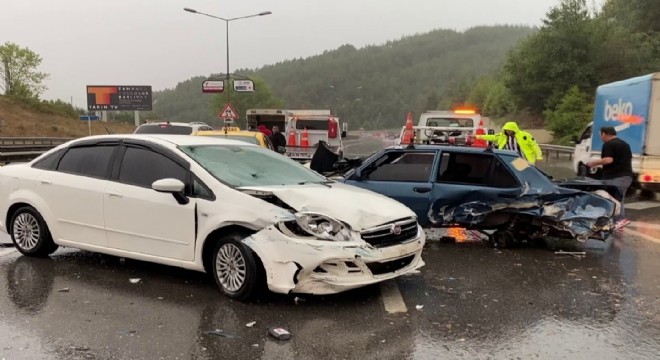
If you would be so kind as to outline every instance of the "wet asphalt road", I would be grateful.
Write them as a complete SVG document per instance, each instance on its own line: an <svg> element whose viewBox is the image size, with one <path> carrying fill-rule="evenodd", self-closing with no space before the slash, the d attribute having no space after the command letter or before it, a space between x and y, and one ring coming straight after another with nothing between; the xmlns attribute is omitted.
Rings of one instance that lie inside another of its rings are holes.
<svg viewBox="0 0 660 360"><path fill-rule="evenodd" d="M554 250L583 250L557 243L551 248L490 249L466 232L452 230L449 234L457 239L454 244L430 240L423 255L427 265L417 274L338 295L318 297L269 295L256 304L227 300L205 274L75 250L60 249L49 259L24 258L11 247L0 247L0 359L436 359L440 358L601 359L657 359L660 355L660 272L660 203L647 201L629 204L642 210L627 209L632 225L609 243L588 242L585 256L556 255ZM279 341L267 336L268 327L282 326L293 334L290 340ZM558 173L566 164L547 164Z"/></svg>

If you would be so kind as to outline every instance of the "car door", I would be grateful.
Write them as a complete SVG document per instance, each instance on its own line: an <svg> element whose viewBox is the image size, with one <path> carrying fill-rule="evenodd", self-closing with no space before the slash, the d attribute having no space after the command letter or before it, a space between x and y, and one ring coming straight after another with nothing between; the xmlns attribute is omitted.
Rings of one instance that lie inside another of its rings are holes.
<svg viewBox="0 0 660 360"><path fill-rule="evenodd" d="M359 175L349 178L346 183L379 193L399 201L415 212L421 224L426 221L433 187L431 179L435 166L436 151L408 150L397 150L386 152L371 162L358 169Z"/></svg>
<svg viewBox="0 0 660 360"><path fill-rule="evenodd" d="M435 174L433 190L430 196L432 203L431 208L432 216L437 221L454 208L469 209L468 204L479 206L484 205L488 206L496 204L515 202L521 192L521 185L519 180L499 157L492 153L462 152L458 151L444 151L440 154L439 165ZM469 213L471 210L464 210ZM469 217L471 214L464 214Z"/></svg>
<svg viewBox="0 0 660 360"><path fill-rule="evenodd" d="M165 178L173 178L181 180L189 190L191 177L188 164L180 158L164 149L136 144L126 144L113 170L113 177L106 188L104 198L105 221L109 246L116 249L166 258L189 261L193 260L196 230L195 225L196 198L190 198L188 204L179 204L172 194L157 192L151 188L153 182Z"/></svg>
<svg viewBox="0 0 660 360"><path fill-rule="evenodd" d="M591 158L592 130L592 125L588 125L581 135L578 140L575 144L574 157L574 169L578 176L586 176L588 171L586 165Z"/></svg>
<svg viewBox="0 0 660 360"><path fill-rule="evenodd" d="M56 224L49 224L54 230L58 239L71 242L88 244L103 247L108 244L104 227L103 202L103 195L111 171L113 158L120 146L116 143L104 143L88 144L72 147L64 151L59 159L51 164L53 171L45 171L40 175L36 185L37 191L50 211Z"/></svg>

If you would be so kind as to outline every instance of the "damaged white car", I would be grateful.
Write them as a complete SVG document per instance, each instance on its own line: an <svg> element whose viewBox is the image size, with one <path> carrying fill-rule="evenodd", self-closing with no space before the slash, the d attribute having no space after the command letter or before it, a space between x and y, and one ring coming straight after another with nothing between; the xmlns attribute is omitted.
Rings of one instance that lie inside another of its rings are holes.
<svg viewBox="0 0 660 360"><path fill-rule="evenodd" d="M74 140L50 151L31 162L0 167L0 229L10 234L17 249L27 256L47 256L62 246L76 248L206 272L212 275L223 292L232 298L249 299L267 286L273 292L322 294L335 293L390 279L416 270L425 264L421 257L425 236L413 212L401 203L370 191L331 181L285 157L252 144L231 140L180 135L103 135Z"/></svg>

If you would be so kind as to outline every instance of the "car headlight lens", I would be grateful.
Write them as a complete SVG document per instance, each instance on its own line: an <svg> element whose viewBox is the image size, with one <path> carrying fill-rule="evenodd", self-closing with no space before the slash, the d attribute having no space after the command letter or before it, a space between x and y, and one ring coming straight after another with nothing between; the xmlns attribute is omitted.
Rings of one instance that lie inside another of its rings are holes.
<svg viewBox="0 0 660 360"><path fill-rule="evenodd" d="M319 239L335 241L349 241L351 238L349 227L341 222L328 216L322 214L306 212L295 213L296 222L299 227L307 233Z"/></svg>

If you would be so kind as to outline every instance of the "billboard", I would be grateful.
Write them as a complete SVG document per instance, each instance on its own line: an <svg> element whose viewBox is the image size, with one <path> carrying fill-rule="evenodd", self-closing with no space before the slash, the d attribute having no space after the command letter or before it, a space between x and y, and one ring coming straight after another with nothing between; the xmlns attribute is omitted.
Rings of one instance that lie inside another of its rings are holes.
<svg viewBox="0 0 660 360"><path fill-rule="evenodd" d="M151 86L105 86L99 85L91 86L87 85L87 105L89 111L98 111L102 110L119 111L152 111L152 90Z"/></svg>

